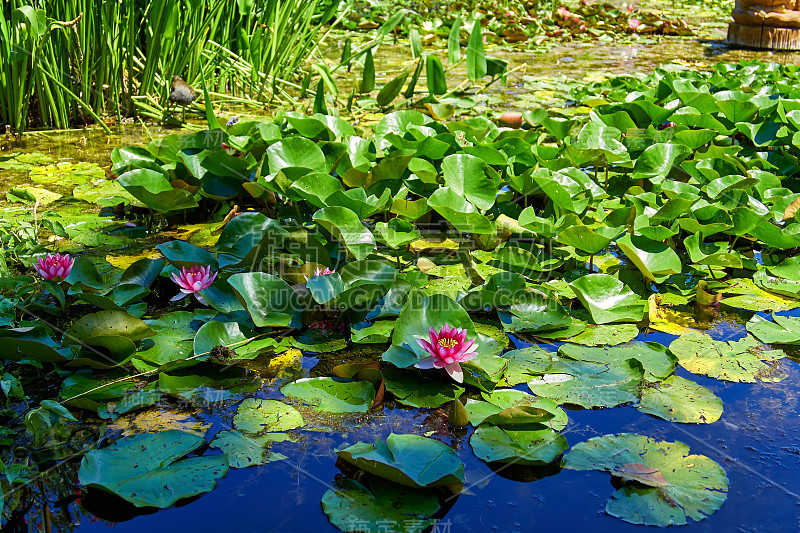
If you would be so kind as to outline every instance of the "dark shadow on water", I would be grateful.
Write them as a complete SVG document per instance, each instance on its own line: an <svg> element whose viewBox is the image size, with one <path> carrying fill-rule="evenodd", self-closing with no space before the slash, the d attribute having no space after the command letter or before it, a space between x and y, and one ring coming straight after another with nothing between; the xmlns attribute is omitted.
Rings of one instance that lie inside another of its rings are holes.
<svg viewBox="0 0 800 533"><path fill-rule="evenodd" d="M508 480L519 482L532 482L556 475L561 471L561 456L551 463L544 465L528 465L493 462L487 464L494 474Z"/></svg>

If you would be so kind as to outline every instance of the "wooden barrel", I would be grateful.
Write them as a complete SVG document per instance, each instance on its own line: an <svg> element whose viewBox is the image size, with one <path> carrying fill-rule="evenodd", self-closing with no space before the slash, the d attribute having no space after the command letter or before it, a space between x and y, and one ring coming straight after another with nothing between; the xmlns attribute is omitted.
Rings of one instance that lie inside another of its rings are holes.
<svg viewBox="0 0 800 533"><path fill-rule="evenodd" d="M749 26L740 24L733 22L728 25L727 43L734 44L750 48L778 50L800 50L800 30L793 28L783 28L763 26Z"/></svg>

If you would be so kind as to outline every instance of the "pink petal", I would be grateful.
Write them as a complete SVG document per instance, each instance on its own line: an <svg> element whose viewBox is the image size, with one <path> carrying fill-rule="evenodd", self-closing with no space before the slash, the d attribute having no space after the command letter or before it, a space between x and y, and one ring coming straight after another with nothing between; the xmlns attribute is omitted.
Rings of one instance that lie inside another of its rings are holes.
<svg viewBox="0 0 800 533"><path fill-rule="evenodd" d="M418 344L429 353L432 354L432 355L436 353L436 352L434 348L427 340L421 339L417 339Z"/></svg>
<svg viewBox="0 0 800 533"><path fill-rule="evenodd" d="M421 369L429 369L434 368L434 361L435 361L433 357L428 357L416 363L414 366Z"/></svg>
<svg viewBox="0 0 800 533"><path fill-rule="evenodd" d="M435 345L438 344L439 336L439 335L433 327L429 327L429 331L431 342L431 343Z"/></svg>
<svg viewBox="0 0 800 533"><path fill-rule="evenodd" d="M454 363L446 366L445 369L447 372L456 382L461 383L463 382L463 371L458 363Z"/></svg>
<svg viewBox="0 0 800 533"><path fill-rule="evenodd" d="M473 359L477 356L477 352L473 351L464 354L460 357L460 361L458 362L465 362L469 361Z"/></svg>

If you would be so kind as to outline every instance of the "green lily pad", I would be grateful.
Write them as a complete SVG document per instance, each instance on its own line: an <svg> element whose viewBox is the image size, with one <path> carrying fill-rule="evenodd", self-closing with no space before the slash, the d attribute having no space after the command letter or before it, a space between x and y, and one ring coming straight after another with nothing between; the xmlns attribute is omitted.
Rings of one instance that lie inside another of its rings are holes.
<svg viewBox="0 0 800 533"><path fill-rule="evenodd" d="M245 272L236 274L228 278L228 282L243 302L254 323L258 327L279 327L289 325L300 308L296 293L285 281L278 277L264 272Z"/></svg>
<svg viewBox="0 0 800 533"><path fill-rule="evenodd" d="M306 378L284 385L281 389L282 393L303 403L319 410L334 413L350 413L367 412L375 399L375 389L371 383L364 381L355 381L339 378L323 377Z"/></svg>
<svg viewBox="0 0 800 533"><path fill-rule="evenodd" d="M145 321L157 333L146 340L142 347L135 357L152 365L160 366L171 361L182 360L192 355L193 339L196 333L190 323L195 320L195 314L187 311L178 311L164 315L158 319Z"/></svg>
<svg viewBox="0 0 800 533"><path fill-rule="evenodd" d="M138 341L155 334L154 330L141 320L123 311L109 310L88 314L80 318L69 327L64 336L64 344L78 343L97 336L122 336L134 341Z"/></svg>
<svg viewBox="0 0 800 533"><path fill-rule="evenodd" d="M270 450L271 445L276 442L283 442L291 439L290 435L283 433L268 433L257 436L245 435L238 431L220 431L210 445L221 450L228 458L230 467L237 468L245 468L249 466L266 464L272 462L287 459L285 455Z"/></svg>
<svg viewBox="0 0 800 533"><path fill-rule="evenodd" d="M489 393L482 393L483 400L469 399L465 407L471 424L476 427L484 423L492 425L505 425L503 418L497 416L504 412L516 408L532 408L536 411L550 413L549 417L538 417L537 423L557 431L564 429L567 425L568 419L566 412L553 400L542 397L537 397L515 389L497 389Z"/></svg>
<svg viewBox="0 0 800 533"><path fill-rule="evenodd" d="M752 334L760 341L769 344L775 343L777 344L800 345L800 318L796 317L790 317L772 314L773 321L770 321L758 315L754 315L746 324L747 331Z"/></svg>
<svg viewBox="0 0 800 533"><path fill-rule="evenodd" d="M711 390L685 378L673 375L662 382L653 384L643 389L640 403L638 409L643 412L659 417L672 422L689 423L713 423L721 417L723 410L723 402Z"/></svg>
<svg viewBox="0 0 800 533"><path fill-rule="evenodd" d="M383 372L386 390L394 395L399 403L419 408L436 408L456 399L464 393L465 389L451 382L441 382L437 380L421 377L415 372L406 372L387 367Z"/></svg>
<svg viewBox="0 0 800 533"><path fill-rule="evenodd" d="M455 452L448 446L438 440L411 434L390 434L386 442L378 441L373 444L359 442L335 453L342 459L362 470L382 478L404 486L416 488L459 485L464 483L464 465Z"/></svg>
<svg viewBox="0 0 800 533"><path fill-rule="evenodd" d="M305 425L302 415L294 408L277 400L267 400L252 398L246 398L239 406L233 421L234 428L248 434L253 435L265 432L279 432L298 428Z"/></svg>
<svg viewBox="0 0 800 533"><path fill-rule="evenodd" d="M360 329L351 329L351 335L350 340L355 343L359 344L380 343L384 343L389 341L393 330L395 326L395 320L379 320L373 324Z"/></svg>
<svg viewBox="0 0 800 533"><path fill-rule="evenodd" d="M769 292L775 293L789 298L800 299L800 280L787 279L782 277L772 276L765 270L759 270L753 277L754 283L759 287Z"/></svg>
<svg viewBox="0 0 800 533"><path fill-rule="evenodd" d="M531 294L527 294L518 299L508 308L508 312L497 311L505 330L511 332L545 332L563 329L573 322L567 311L556 299L543 297Z"/></svg>
<svg viewBox="0 0 800 533"><path fill-rule="evenodd" d="M505 384L509 386L514 386L522 383L526 383L536 376L546 373L555 360L557 359L555 354L547 351L538 346L532 346L507 352L502 356L509 360L504 377Z"/></svg>
<svg viewBox="0 0 800 533"><path fill-rule="evenodd" d="M576 470L600 470L627 481L638 482L624 484L606 504L606 513L631 523L656 526L685 525L689 519L700 521L717 511L727 499L728 479L722 467L711 459L701 455L689 455L689 447L681 442L659 442L640 435L624 433L597 437L575 445L565 457L564 468Z"/></svg>
<svg viewBox="0 0 800 533"><path fill-rule="evenodd" d="M718 341L701 332L692 331L682 335L669 345L669 351L678 358L678 363L690 372L709 376L720 380L738 382L779 381L785 377L776 373L774 365L769 363L786 356L782 350L770 350L749 336L739 341Z"/></svg>
<svg viewBox="0 0 800 533"><path fill-rule="evenodd" d="M645 303L629 288L615 277L605 274L588 274L577 279L570 284L579 299L590 313L594 322L599 325L613 322L637 322L642 319L645 309Z"/></svg>
<svg viewBox="0 0 800 533"><path fill-rule="evenodd" d="M752 279L735 279L727 288L721 291L726 294L734 294L734 296L727 296L720 302L731 307L743 309L756 312L763 312L770 311L777 312L789 310L800 307L800 300L789 298L773 293L764 290L756 285Z"/></svg>
<svg viewBox="0 0 800 533"><path fill-rule="evenodd" d="M543 465L553 462L569 448L565 437L549 428L533 429L521 429L488 425L482 425L475 430L470 438L470 444L476 456L485 461L529 465ZM536 423L532 426L541 426Z"/></svg>
<svg viewBox="0 0 800 533"><path fill-rule="evenodd" d="M370 489L351 479L346 478L339 481L322 496L322 509L333 525L343 531L358 531L364 533L384 533L389 530L398 533L421 533L436 524L437 520L430 518L441 508L435 490L431 489L413 489L381 480L370 480Z"/></svg>
<svg viewBox="0 0 800 533"><path fill-rule="evenodd" d="M618 324L612 325L587 326L586 330L573 337L570 337L568 342L578 344L589 346L613 346L625 343L634 339L639 333L638 327L634 324Z"/></svg>
<svg viewBox="0 0 800 533"><path fill-rule="evenodd" d="M365 259L376 247L374 236L364 225L356 213L346 207L336 206L331 206L319 210L314 214L313 219L327 230L337 239L359 260Z"/></svg>
<svg viewBox="0 0 800 533"><path fill-rule="evenodd" d="M306 424L298 410L279 401L247 398L239 406L233 422L234 431L220 431L210 445L220 449L227 455L231 467L240 468L286 459L284 455L270 451L271 443L291 440L291 436L280 432L301 427Z"/></svg>
<svg viewBox="0 0 800 533"><path fill-rule="evenodd" d="M657 343L637 341L633 341L624 345L611 347L584 347L568 344L562 345L559 349L559 355L575 360L596 363L622 362L628 359L637 359L645 371L645 380L650 381L659 381L664 379L674 372L675 366L675 359L667 353L665 347Z"/></svg>
<svg viewBox="0 0 800 533"><path fill-rule="evenodd" d="M561 404L567 403L581 406L585 408L604 407L613 407L638 400L640 386L644 373L640 365L634 360L619 361L603 364L579 361L559 360L552 365L546 374L528 382L528 387L534 394L552 399Z"/></svg>
<svg viewBox="0 0 800 533"><path fill-rule="evenodd" d="M117 495L138 507L149 506L163 508L171 506L178 500L211 491L219 479L227 473L229 467L226 455L203 456L180 459L205 443L204 438L178 430L169 430L156 434L145 433L122 439L105 448L91 451L82 458L78 479L83 485L102 489Z"/></svg>

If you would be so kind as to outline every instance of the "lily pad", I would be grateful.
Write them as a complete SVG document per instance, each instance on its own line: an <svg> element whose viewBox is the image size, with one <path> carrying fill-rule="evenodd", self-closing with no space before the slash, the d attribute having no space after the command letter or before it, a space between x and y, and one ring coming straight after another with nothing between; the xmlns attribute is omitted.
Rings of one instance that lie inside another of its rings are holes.
<svg viewBox="0 0 800 533"><path fill-rule="evenodd" d="M339 378L323 377L301 379L283 386L280 391L287 396L298 400L305 404L320 410L333 413L351 413L366 412L373 403L375 396L375 389L371 383L364 381L355 381Z"/></svg>
<svg viewBox="0 0 800 533"><path fill-rule="evenodd" d="M673 375L662 382L654 384L644 389L638 409L643 412L659 417L672 422L689 423L713 423L721 417L723 410L723 402L711 390L685 378Z"/></svg>
<svg viewBox="0 0 800 533"><path fill-rule="evenodd" d="M534 394L552 399L561 404L567 403L581 406L585 408L604 407L613 407L638 400L640 386L644 373L640 365L634 360L628 360L602 364L579 361L560 360L554 363L545 375L528 382L528 387Z"/></svg>
<svg viewBox="0 0 800 533"><path fill-rule="evenodd" d="M450 382L442 382L432 379L421 377L415 372L405 372L388 367L383 372L386 390L392 393L401 404L419 408L436 408L458 398L464 393L465 389Z"/></svg>
<svg viewBox="0 0 800 533"><path fill-rule="evenodd" d="M589 346L601 346L608 345L612 346L622 344L632 340L639 334L638 327L634 324L619 324L615 325L609 325L589 326L581 333L573 337L569 338L569 342Z"/></svg>
<svg viewBox="0 0 800 533"><path fill-rule="evenodd" d="M237 468L245 468L249 466L266 464L272 462L287 459L285 455L270 450L271 444L291 440L291 436L284 433L268 433L258 436L245 435L238 431L220 431L210 445L221 450L228 458L230 467Z"/></svg>
<svg viewBox="0 0 800 533"><path fill-rule="evenodd" d="M154 330L141 320L123 311L109 310L85 315L72 324L64 336L64 344L78 343L97 336L122 336L134 341L138 341L155 334Z"/></svg>
<svg viewBox="0 0 800 533"><path fill-rule="evenodd" d="M552 364L558 359L555 353L549 352L538 346L532 346L507 352L502 357L509 359L504 378L505 384L509 386L513 386L530 381L534 377L546 373Z"/></svg>
<svg viewBox="0 0 800 533"><path fill-rule="evenodd" d="M537 397L515 389L498 389L490 393L482 393L483 400L468 399L466 409L470 423L476 427L482 424L504 425L502 422L498 423L499 414L517 408L531 408L537 411L549 413L551 417L540 417L538 423L558 432L567 426L568 420L566 412L553 400L542 397Z"/></svg>
<svg viewBox="0 0 800 533"><path fill-rule="evenodd" d="M664 379L674 372L675 366L675 359L666 352L666 348L658 343L637 341L633 341L624 345L609 347L584 347L568 344L562 345L559 349L559 354L563 356L574 360L598 363L622 362L628 359L637 359L645 370L645 379L649 381L659 381Z"/></svg>
<svg viewBox="0 0 800 533"><path fill-rule="evenodd" d="M720 380L737 382L778 381L784 377L777 374L770 362L785 357L785 352L778 350L770 350L751 337L746 337L739 341L718 341L703 333L692 331L681 336L670 344L669 351L678 358L678 363L690 372L709 376Z"/></svg>
<svg viewBox="0 0 800 533"><path fill-rule="evenodd" d="M565 437L549 428L534 424L542 429L521 429L488 425L483 425L477 428L470 438L470 444L476 456L487 462L497 462L527 465L544 465L552 462L562 455L567 449L568 445Z"/></svg>
<svg viewBox="0 0 800 533"><path fill-rule="evenodd" d="M169 507L180 499L211 491L219 479L227 473L229 467L226 455L202 456L180 459L197 448L206 442L202 437L177 430L170 430L155 434L147 433L121 439L106 448L91 451L82 458L78 479L83 485L102 489L117 495L138 507L149 506L163 508Z"/></svg>
<svg viewBox="0 0 800 533"><path fill-rule="evenodd" d="M624 433L597 437L575 445L565 457L565 468L576 470L601 470L627 481L606 504L606 513L631 523L656 526L685 525L689 519L700 521L717 511L727 499L728 479L722 467L711 459L701 455L690 455L688 446L680 442L659 442L641 435Z"/></svg>
<svg viewBox="0 0 800 533"><path fill-rule="evenodd" d="M800 345L800 318L784 316L772 314L773 321L770 321L758 315L754 315L746 324L747 331L752 334L762 342L769 344L775 343L777 344Z"/></svg>
<svg viewBox="0 0 800 533"><path fill-rule="evenodd" d="M645 309L645 302L635 295L633 291L615 277L605 274L588 274L577 279L570 284L578 298L589 311L595 324L604 324L614 322L637 322L642 319Z"/></svg>
<svg viewBox="0 0 800 533"><path fill-rule="evenodd" d="M239 406L233 422L234 427L238 430L251 435L267 432L276 432L299 428L305 425L301 414L296 409L277 400L266 400L254 398L246 398Z"/></svg>
<svg viewBox="0 0 800 533"><path fill-rule="evenodd" d="M362 470L387 480L409 487L417 488L441 486L464 485L464 465L455 452L448 446L437 440L417 435L392 433L387 439L386 443L377 440L374 444L359 442L335 453L342 459Z"/></svg>
<svg viewBox="0 0 800 533"><path fill-rule="evenodd" d="M346 478L339 481L322 496L322 508L332 524L342 531L357 531L365 533L384 533L389 530L398 533L421 533L436 523L435 519L429 518L441 509L435 490L431 489L422 490L405 487L382 480L370 480L370 489L351 479Z"/></svg>
<svg viewBox="0 0 800 533"><path fill-rule="evenodd" d="M764 312L769 311L778 312L793 309L800 307L800 300L789 298L773 293L764 290L756 285L752 279L735 279L723 292L726 294L734 294L734 296L727 296L720 302L731 307L743 309L756 312Z"/></svg>

